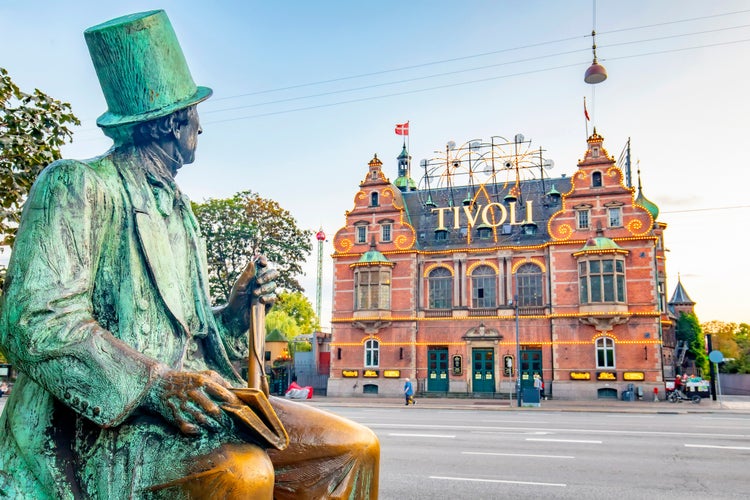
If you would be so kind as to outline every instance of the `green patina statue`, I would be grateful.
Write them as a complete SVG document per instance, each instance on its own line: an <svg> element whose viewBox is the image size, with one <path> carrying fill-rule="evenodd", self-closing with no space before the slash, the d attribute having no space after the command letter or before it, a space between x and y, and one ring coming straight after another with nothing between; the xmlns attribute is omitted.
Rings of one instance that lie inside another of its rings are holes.
<svg viewBox="0 0 750 500"><path fill-rule="evenodd" d="M371 430L298 402L266 397L263 387L248 387L231 362L248 356L251 302L273 303L275 270L250 264L238 281L225 308L211 309L208 300L205 251L189 201L173 181L178 169L193 161L200 126L195 105L211 96L211 89L195 86L172 28L163 10L118 18L86 30L85 36L109 109L97 122L116 145L106 154L87 161L61 160L49 165L39 176L26 203L9 266L0 312L0 347L21 373L0 420L0 498L58 499L207 498L378 498L379 443Z"/></svg>

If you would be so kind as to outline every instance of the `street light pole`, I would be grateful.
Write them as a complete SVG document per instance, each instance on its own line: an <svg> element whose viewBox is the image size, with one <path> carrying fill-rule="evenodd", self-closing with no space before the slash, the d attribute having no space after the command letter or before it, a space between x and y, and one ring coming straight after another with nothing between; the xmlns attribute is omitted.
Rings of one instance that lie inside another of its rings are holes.
<svg viewBox="0 0 750 500"><path fill-rule="evenodd" d="M521 366L520 352L519 333L519 313L518 292L517 294L518 285L516 280L516 294L514 295L515 317L515 331L516 353L516 384L517 406L521 408L521 380L520 376Z"/></svg>

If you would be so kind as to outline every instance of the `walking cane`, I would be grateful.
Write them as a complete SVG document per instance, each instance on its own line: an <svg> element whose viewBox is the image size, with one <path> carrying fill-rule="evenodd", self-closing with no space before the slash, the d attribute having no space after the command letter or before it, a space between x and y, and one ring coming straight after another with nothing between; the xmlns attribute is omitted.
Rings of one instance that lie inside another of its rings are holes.
<svg viewBox="0 0 750 500"><path fill-rule="evenodd" d="M262 390L266 396L270 394L268 383L265 373L264 365L265 343L265 305L260 302L259 297L252 297L250 308L249 350L248 369L248 387ZM255 272L254 276L257 276L259 263L263 257L257 256L253 259L255 263L254 268Z"/></svg>

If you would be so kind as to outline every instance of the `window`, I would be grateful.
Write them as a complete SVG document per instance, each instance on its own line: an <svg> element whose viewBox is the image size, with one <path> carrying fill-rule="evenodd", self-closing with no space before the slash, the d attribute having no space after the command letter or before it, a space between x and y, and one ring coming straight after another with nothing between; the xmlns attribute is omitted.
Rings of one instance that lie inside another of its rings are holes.
<svg viewBox="0 0 750 500"><path fill-rule="evenodd" d="M625 286L624 261L620 259L603 259L599 260L588 260L579 263L580 299L581 304L609 302L625 302Z"/></svg>
<svg viewBox="0 0 750 500"><path fill-rule="evenodd" d="M371 206L375 207L379 206L379 196L377 192L373 192L372 194L371 192Z"/></svg>
<svg viewBox="0 0 750 500"><path fill-rule="evenodd" d="M391 274L390 268L377 266L378 267L360 267L355 272L355 310L385 310L390 309L390 296Z"/></svg>
<svg viewBox="0 0 750 500"><path fill-rule="evenodd" d="M526 307L543 306L542 272L536 264L522 264L516 272L516 276L518 289L518 305L521 307Z"/></svg>
<svg viewBox="0 0 750 500"><path fill-rule="evenodd" d="M429 296L429 309L450 309L452 306L452 298L453 278L450 271L442 266L431 271L428 278Z"/></svg>
<svg viewBox="0 0 750 500"><path fill-rule="evenodd" d="M601 172L593 172L592 177L592 187L601 187L602 185L602 176Z"/></svg>
<svg viewBox="0 0 750 500"><path fill-rule="evenodd" d="M363 224L355 227L356 235L356 243L360 244L368 242L367 241L367 226Z"/></svg>
<svg viewBox="0 0 750 500"><path fill-rule="evenodd" d="M392 241L392 224L390 223L382 223L381 226L381 240L384 242L388 242Z"/></svg>
<svg viewBox="0 0 750 500"><path fill-rule="evenodd" d="M447 240L448 232L448 231L443 229L439 229L435 231L435 240L438 241L443 241Z"/></svg>
<svg viewBox="0 0 750 500"><path fill-rule="evenodd" d="M364 343L365 349L365 353L364 368L377 368L379 365L379 342L375 339L369 339Z"/></svg>
<svg viewBox="0 0 750 500"><path fill-rule="evenodd" d="M607 337L601 337L596 340L596 350L597 368L610 369L615 368L615 350L614 339Z"/></svg>
<svg viewBox="0 0 750 500"><path fill-rule="evenodd" d="M583 210L577 210L577 229L589 229L589 212L588 208Z"/></svg>
<svg viewBox="0 0 750 500"><path fill-rule="evenodd" d="M496 307L496 273L491 267L484 265L474 269L471 276L472 294L472 308L492 308Z"/></svg>
<svg viewBox="0 0 750 500"><path fill-rule="evenodd" d="M622 227L622 220L621 215L622 211L621 207L609 207L608 210L608 219L609 227Z"/></svg>

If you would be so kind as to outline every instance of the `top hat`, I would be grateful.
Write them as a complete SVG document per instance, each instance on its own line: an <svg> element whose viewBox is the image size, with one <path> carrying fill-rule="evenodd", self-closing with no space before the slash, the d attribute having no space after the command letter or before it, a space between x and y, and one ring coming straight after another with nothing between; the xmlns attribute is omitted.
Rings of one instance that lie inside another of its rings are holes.
<svg viewBox="0 0 750 500"><path fill-rule="evenodd" d="M137 123L164 116L207 99L213 93L210 88L196 86L189 71L185 58L167 15L162 9L119 17L88 29L83 33L109 110L97 119L97 124L104 128Z"/></svg>

